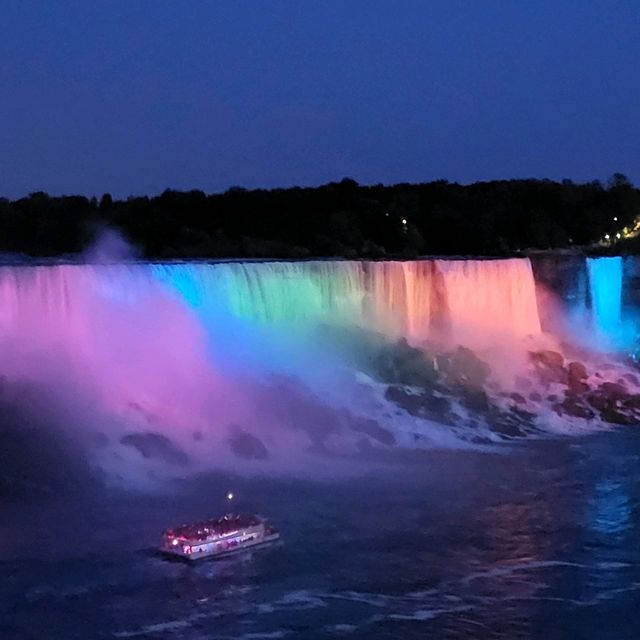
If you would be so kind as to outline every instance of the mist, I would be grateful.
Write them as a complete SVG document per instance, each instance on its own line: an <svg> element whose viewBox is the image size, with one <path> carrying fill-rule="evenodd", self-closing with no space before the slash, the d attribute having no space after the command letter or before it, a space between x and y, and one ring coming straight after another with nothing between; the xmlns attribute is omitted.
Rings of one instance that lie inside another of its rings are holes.
<svg viewBox="0 0 640 640"><path fill-rule="evenodd" d="M553 393L546 381L537 392L531 385L538 384L530 353L542 349L563 351L571 332L568 309L534 282L529 260L354 263L350 262L178 264L134 263L135 250L109 231L84 256L85 263L48 266L4 266L0 271L0 369L7 398L16 387L28 390L10 401L17 418L2 430L32 434L34 449L44 431L57 442L59 454L51 465L90 475L104 484L149 490L178 479L217 470L248 474L292 474L311 478L357 473L403 449L483 447L510 438L531 436L548 422L577 428L575 421L558 420L550 405L536 401L523 414L512 401L527 378L531 396ZM573 329L574 349L588 347L588 337Z"/></svg>

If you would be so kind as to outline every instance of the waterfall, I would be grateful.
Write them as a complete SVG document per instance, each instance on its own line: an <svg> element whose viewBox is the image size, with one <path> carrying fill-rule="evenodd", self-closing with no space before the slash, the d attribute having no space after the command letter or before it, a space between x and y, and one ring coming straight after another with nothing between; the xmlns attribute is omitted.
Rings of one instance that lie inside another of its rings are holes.
<svg viewBox="0 0 640 640"><path fill-rule="evenodd" d="M622 318L622 285L623 265L621 257L607 257L601 258L587 259L587 264L593 321L596 329L606 336L613 337L620 331Z"/></svg>
<svg viewBox="0 0 640 640"><path fill-rule="evenodd" d="M247 326L268 326L289 331L325 323L360 326L418 341L433 337L446 326L452 339L462 340L469 331L490 336L510 334L519 337L540 333L533 275L528 259L511 260L427 260L400 262L315 261L303 262L236 262L226 263L23 266L0 267L0 337L11 334L26 343L53 346L67 341L76 350L91 352L95 341L109 339L109 323L117 318L153 315L154 332L164 324L163 316L180 317L183 324L197 316L199 324L238 323ZM109 315L109 310L116 310L115 318ZM179 331L174 323L171 333Z"/></svg>
<svg viewBox="0 0 640 640"><path fill-rule="evenodd" d="M316 261L289 262L147 263L0 267L0 396L15 383L30 394L25 406L44 413L43 420L87 438L101 467L125 474L133 449L122 444L132 432L161 444L163 436L207 469L212 456L229 451L229 439L241 429L256 436L271 451L280 451L283 459L329 437L346 438L354 447L362 433L343 429L346 422L367 417L397 426L399 441L414 442L412 421L391 407L367 363L385 343L378 337L358 333L358 329L377 332L395 340L404 336L411 344L442 341L447 349L463 344L474 347L491 347L510 338L517 339L540 332L532 270L528 260Z"/></svg>
<svg viewBox="0 0 640 640"><path fill-rule="evenodd" d="M482 261L470 260L436 261L437 267L443 276L453 337L462 342L471 334L477 336L511 336L521 337L540 334L541 328L536 298L535 284L532 269L529 260L515 259Z"/></svg>

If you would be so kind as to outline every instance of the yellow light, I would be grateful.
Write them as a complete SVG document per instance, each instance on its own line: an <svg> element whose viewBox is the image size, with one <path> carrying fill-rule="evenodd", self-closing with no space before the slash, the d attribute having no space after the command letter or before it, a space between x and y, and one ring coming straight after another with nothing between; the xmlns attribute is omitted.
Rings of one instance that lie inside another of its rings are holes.
<svg viewBox="0 0 640 640"><path fill-rule="evenodd" d="M605 234L605 240L609 240L610 238L609 234Z"/></svg>
<svg viewBox="0 0 640 640"><path fill-rule="evenodd" d="M617 233L616 236L617 239L620 239L621 238L621 234L619 233Z"/></svg>

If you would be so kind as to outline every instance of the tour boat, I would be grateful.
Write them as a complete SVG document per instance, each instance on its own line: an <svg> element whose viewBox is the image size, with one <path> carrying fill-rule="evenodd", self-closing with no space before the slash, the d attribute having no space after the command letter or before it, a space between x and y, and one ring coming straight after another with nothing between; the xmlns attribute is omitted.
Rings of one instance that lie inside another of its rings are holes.
<svg viewBox="0 0 640 640"><path fill-rule="evenodd" d="M220 518L190 524L167 530L164 534L160 551L165 554L187 560L194 560L224 556L277 541L280 537L278 532L262 518L254 515L240 515L228 514Z"/></svg>

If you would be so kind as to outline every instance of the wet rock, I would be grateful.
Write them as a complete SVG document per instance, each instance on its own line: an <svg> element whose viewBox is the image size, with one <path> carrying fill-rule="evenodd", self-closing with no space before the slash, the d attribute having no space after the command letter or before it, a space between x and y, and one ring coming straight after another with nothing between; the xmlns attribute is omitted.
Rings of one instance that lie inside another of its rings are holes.
<svg viewBox="0 0 640 640"><path fill-rule="evenodd" d="M353 356L359 367L369 375L382 382L393 384L401 384L413 386L429 386L434 382L438 374L435 360L433 355L422 349L412 347L405 339L401 339L394 343L389 342L384 336L369 332L351 329L340 331L339 336L345 351ZM335 333L336 329L331 329L331 333Z"/></svg>
<svg viewBox="0 0 640 640"><path fill-rule="evenodd" d="M561 404L557 405L554 407L559 415L568 415L574 417L586 419L592 419L596 416L595 412L578 398L572 395L568 395Z"/></svg>
<svg viewBox="0 0 640 640"><path fill-rule="evenodd" d="M165 436L154 432L144 432L142 433L134 433L123 436L120 441L124 445L133 447L140 452L143 457L150 459L157 459L169 463L184 466L189 465L189 458L186 453Z"/></svg>
<svg viewBox="0 0 640 640"><path fill-rule="evenodd" d="M555 402L558 400L558 396L554 394L551 394L547 396L547 401L551 402Z"/></svg>
<svg viewBox="0 0 640 640"><path fill-rule="evenodd" d="M229 444L232 452L239 458L250 460L265 460L269 458L269 453L267 448L259 438L249 432L242 429L236 429L229 440Z"/></svg>
<svg viewBox="0 0 640 640"><path fill-rule="evenodd" d="M601 412L603 410L607 407L610 403L609 399L605 396L597 392L595 392L587 395L586 399L590 406Z"/></svg>
<svg viewBox="0 0 640 640"><path fill-rule="evenodd" d="M542 350L535 352L529 352L534 363L550 369L562 369L564 366L564 356L558 352L550 350Z"/></svg>
<svg viewBox="0 0 640 640"><path fill-rule="evenodd" d="M470 410L474 412L485 412L489 410L490 406L489 399L484 389L469 387L471 388L465 388L461 390L460 399L463 404Z"/></svg>
<svg viewBox="0 0 640 640"><path fill-rule="evenodd" d="M394 435L388 430L382 427L374 420L366 418L356 418L351 424L351 428L355 431L366 434L371 438L386 446L393 446L396 442Z"/></svg>
<svg viewBox="0 0 640 640"><path fill-rule="evenodd" d="M400 406L412 415L417 416L421 415L422 403L422 399L420 395L411 393L402 387L396 386L389 386L385 393L385 398L390 401Z"/></svg>
<svg viewBox="0 0 640 640"><path fill-rule="evenodd" d="M580 381L588 378L588 373L585 365L579 362L569 362L568 368L568 372L570 380L572 379Z"/></svg>
<svg viewBox="0 0 640 640"><path fill-rule="evenodd" d="M590 389L589 385L582 381L574 378L570 377L568 383L568 393L575 395L581 395L589 391Z"/></svg>
<svg viewBox="0 0 640 640"><path fill-rule="evenodd" d="M380 351L378 355L377 368L382 372L384 381L413 386L427 386L433 383L437 376L433 358L420 349L414 348L403 338L395 344Z"/></svg>
<svg viewBox="0 0 640 640"><path fill-rule="evenodd" d="M510 393L510 398L519 404L526 404L527 401L526 398L519 393L515 392Z"/></svg>
<svg viewBox="0 0 640 640"><path fill-rule="evenodd" d="M603 382L599 388L600 393L604 394L609 398L613 400L618 400L628 397L628 392L624 385L620 384L616 382Z"/></svg>
<svg viewBox="0 0 640 640"><path fill-rule="evenodd" d="M536 392L533 392L529 394L529 398L531 401L538 402L542 401L542 397L540 393Z"/></svg>
<svg viewBox="0 0 640 640"><path fill-rule="evenodd" d="M549 383L556 382L558 383L567 384L569 375L567 370L564 367L564 357L558 352L546 350L535 352L530 352L530 356L533 362L539 377L542 382Z"/></svg>
<svg viewBox="0 0 640 640"><path fill-rule="evenodd" d="M622 406L630 410L636 411L640 412L640 395L634 394L635 395L630 395L621 402Z"/></svg>
<svg viewBox="0 0 640 640"><path fill-rule="evenodd" d="M491 427L492 431L502 436L510 438L523 436L533 427L535 419L535 415L515 405L508 410L508 412L492 409L487 416L487 422Z"/></svg>
<svg viewBox="0 0 640 640"><path fill-rule="evenodd" d="M493 424L492 431L501 435L510 438L522 437L525 434L518 423L514 421L503 420Z"/></svg>
<svg viewBox="0 0 640 640"><path fill-rule="evenodd" d="M615 424L626 425L632 424L638 421L634 417L626 414L622 411L613 406L605 406L601 412L602 419L609 423Z"/></svg>
<svg viewBox="0 0 640 640"><path fill-rule="evenodd" d="M476 387L482 387L486 382L491 372L489 365L478 357L471 349L460 346L451 356L446 374L449 381L455 384L468 385Z"/></svg>
<svg viewBox="0 0 640 640"><path fill-rule="evenodd" d="M422 397L422 406L433 416L441 416L443 417L449 414L451 410L451 406L449 401L447 398L440 396L435 396L432 394L424 394Z"/></svg>
<svg viewBox="0 0 640 640"><path fill-rule="evenodd" d="M454 420L451 408L450 401L445 397L437 396L430 392L417 393L413 393L402 387L390 386L385 393L385 398L401 407L410 414L419 417L431 419L446 424L453 424Z"/></svg>

